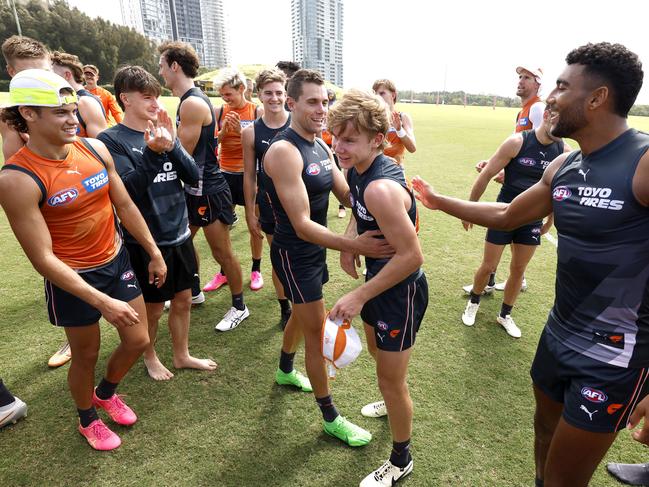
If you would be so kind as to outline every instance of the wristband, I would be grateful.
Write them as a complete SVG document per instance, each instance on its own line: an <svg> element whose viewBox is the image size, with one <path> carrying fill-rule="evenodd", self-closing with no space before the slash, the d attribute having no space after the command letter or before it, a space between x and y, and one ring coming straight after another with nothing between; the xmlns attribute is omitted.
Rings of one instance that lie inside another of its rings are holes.
<svg viewBox="0 0 649 487"><path fill-rule="evenodd" d="M405 137L408 134L402 126L401 129L396 132L398 137L401 138Z"/></svg>

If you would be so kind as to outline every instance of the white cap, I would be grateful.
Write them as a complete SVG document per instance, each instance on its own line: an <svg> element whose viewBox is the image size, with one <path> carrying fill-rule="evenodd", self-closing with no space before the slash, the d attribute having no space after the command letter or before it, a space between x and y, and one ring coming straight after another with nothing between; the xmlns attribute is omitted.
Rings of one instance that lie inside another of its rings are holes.
<svg viewBox="0 0 649 487"><path fill-rule="evenodd" d="M19 106L29 106L56 107L71 103L75 103L78 101L77 96L74 90L66 80L53 72L40 69L29 69L18 72L12 79L10 83L10 91L8 107ZM66 89L71 90L71 94L61 94L61 90Z"/></svg>
<svg viewBox="0 0 649 487"><path fill-rule="evenodd" d="M359 335L348 320L330 320L328 313L324 321L322 329L322 351L323 357L337 368L342 368L352 363L358 356L362 349L362 344Z"/></svg>
<svg viewBox="0 0 649 487"><path fill-rule="evenodd" d="M529 63L528 65L524 65L516 67L516 72L520 75L523 70L528 72L532 74L535 78L538 84L539 82L540 85L543 75L543 71L541 68L537 68L525 67L527 66L531 66Z"/></svg>

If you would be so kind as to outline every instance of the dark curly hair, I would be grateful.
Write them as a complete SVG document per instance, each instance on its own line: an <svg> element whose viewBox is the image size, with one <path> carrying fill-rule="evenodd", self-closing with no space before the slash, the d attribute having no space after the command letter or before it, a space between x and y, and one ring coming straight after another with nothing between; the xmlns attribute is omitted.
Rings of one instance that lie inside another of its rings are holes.
<svg viewBox="0 0 649 487"><path fill-rule="evenodd" d="M28 127L26 121L22 116L19 111L19 107L16 106L12 107L8 107L0 110L0 121L4 122L11 128L15 130L20 133L28 133ZM40 114L40 107L31 107L35 110Z"/></svg>
<svg viewBox="0 0 649 487"><path fill-rule="evenodd" d="M568 65L577 64L584 65L586 73L596 77L610 88L613 94L614 111L617 115L626 118L643 84L643 75L642 64L636 54L630 51L624 46L620 44L613 44L606 42L590 43L572 50L565 59Z"/></svg>
<svg viewBox="0 0 649 487"><path fill-rule="evenodd" d="M190 78L193 78L197 76L200 63L199 57L191 44L179 41L168 41L158 46L158 53L164 57L168 65L170 66L176 61L185 75Z"/></svg>

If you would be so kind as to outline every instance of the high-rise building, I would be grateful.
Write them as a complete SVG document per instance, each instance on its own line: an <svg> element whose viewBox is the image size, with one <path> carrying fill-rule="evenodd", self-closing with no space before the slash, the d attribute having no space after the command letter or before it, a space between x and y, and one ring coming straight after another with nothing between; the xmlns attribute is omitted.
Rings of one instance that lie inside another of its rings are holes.
<svg viewBox="0 0 649 487"><path fill-rule="evenodd" d="M300 63L302 67L316 70L323 74L325 79L339 86L343 86L343 0L291 0L291 12L294 61Z"/></svg>
<svg viewBox="0 0 649 487"><path fill-rule="evenodd" d="M124 25L131 27L141 32L158 44L170 40L176 40L190 43L196 51L203 66L214 68L222 67L231 63L227 44L223 8L223 0L120 0L121 11Z"/></svg>

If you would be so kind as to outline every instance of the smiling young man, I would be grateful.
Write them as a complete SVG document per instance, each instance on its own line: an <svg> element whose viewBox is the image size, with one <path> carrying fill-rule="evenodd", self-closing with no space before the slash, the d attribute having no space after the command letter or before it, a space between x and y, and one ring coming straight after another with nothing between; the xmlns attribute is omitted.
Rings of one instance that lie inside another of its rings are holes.
<svg viewBox="0 0 649 487"><path fill-rule="evenodd" d="M347 170L347 178L354 217L349 223L359 235L369 231L380 231L396 252L392 257L380 259L366 258L366 283L339 299L330 312L331 317L350 320L359 313L362 317L369 351L376 361L378 382L384 401L363 407L363 414L373 416L388 415L393 441L393 448L389 460L362 481L360 487L391 486L412 471L413 463L410 453L413 408L406 381L408 364L415 338L428 304L428 285L422 269L423 257L415 228L417 216L416 202L412 192L408 187L402 170L383 151L390 125L385 103L377 96L352 89L330 110L328 125L334 137L334 148L342 168ZM357 280L356 255L341 253L341 266L351 276Z"/></svg>
<svg viewBox="0 0 649 487"><path fill-rule="evenodd" d="M242 131L241 138L244 165L243 176L243 189L245 201L246 220L251 238L263 239L262 231L271 245L275 224L273 215L260 172L262 168L261 162L275 135L288 127L290 123L290 113L285 110L286 94L285 86L286 78L280 69L261 70L256 79L259 97L263 105L263 115ZM282 285L273 268L272 273L273 282L280 307L280 316L282 329L285 327L291 313L290 303L286 297Z"/></svg>
<svg viewBox="0 0 649 487"><path fill-rule="evenodd" d="M553 213L559 237L555 302L541 336L531 371L537 408L534 419L535 438L536 485L586 487L594 471L622 428L635 426L644 417L644 428L633 433L635 439L649 445L649 400L647 396L649 357L649 255L647 241L649 230L649 135L627 127L627 116L642 85L643 71L638 57L620 44L599 43L582 46L570 52L566 59L567 65L547 100L551 113L551 134L555 137L570 137L578 142L581 150L561 155L550 164L540 181L507 204L472 203L439 195L423 180L416 178L413 183L421 201L429 208L441 210L458 218L491 228L515 228Z"/></svg>
<svg viewBox="0 0 649 487"><path fill-rule="evenodd" d="M194 159L199 168L199 181L193 186L185 185L185 195L192 239L201 227L214 258L222 267L229 281L232 298L232 305L223 318L215 327L215 331L228 331L234 329L249 316L249 311L244 301L241 266L233 251L230 238L229 227L234 221L231 193L217 162L214 141L216 121L210 100L200 89L194 86L193 78L197 75L199 66L198 56L191 45L183 42L166 42L157 48L160 54L159 73L175 96L180 97L176 120L178 131L178 138L185 149ZM197 273L192 292L196 303L204 301Z"/></svg>
<svg viewBox="0 0 649 487"><path fill-rule="evenodd" d="M100 141L77 138L77 97L70 85L56 74L43 70L25 70L15 76L10 83L10 107L2 110L0 118L18 131L30 135L26 145L7 161L0 174L0 201L15 235L34 268L44 277L48 313L52 324L64 327L73 356L68 375L69 387L79 414L79 431L96 450L110 450L118 447L122 441L98 417L95 407L104 408L114 422L124 425L132 425L138 418L115 392L118 385L149 343L146 327L146 313L139 285L131 266L116 223L115 215L144 248L151 258L147 276L149 282L162 286L166 277L166 265L141 215L129 196L116 172L109 153ZM95 368L100 346L99 318L103 317L117 328L120 343L109 359L104 377L93 393Z"/></svg>
<svg viewBox="0 0 649 487"><path fill-rule="evenodd" d="M90 64L83 66L83 74L87 91L98 98L101 102L104 109L107 124L111 126L122 121L123 117L123 112L115 97L107 90L97 84L99 80L99 69L93 65Z"/></svg>
<svg viewBox="0 0 649 487"><path fill-rule="evenodd" d="M172 122L158 101L162 89L155 78L139 66L128 66L119 69L114 78L115 93L124 112L123 122L101 133L98 139L105 143L115 162L116 169L133 200L142 214L166 262L169 272L166 282L162 287L150 285L145 280L149 258L144 248L126 230L125 241L136 276L141 283L147 314L150 343L144 353L144 362L150 377L156 380L167 380L174 376L160 361L155 350L155 345L159 320L162 315L165 301L170 300L168 323L172 342L174 367L204 370L214 370L217 364L211 360L194 358L189 352L189 333L191 309L191 291L196 265L184 196L183 184L192 185L199 181L198 167L176 138ZM154 130L154 125L164 131L165 139L147 139L146 135Z"/></svg>
<svg viewBox="0 0 649 487"><path fill-rule="evenodd" d="M357 239L335 234L326 229L329 197L332 190L340 202L348 202L349 189L340 170L335 166L331 152L316 135L321 131L328 109L328 99L323 77L316 71L301 69L289 80L287 92L291 116L290 126L274 138L262 162L262 175L276 222L271 249L272 264L283 285L286 295L293 303L292 313L285 328L279 366L276 372L276 383L296 386L304 391L313 391L324 420L324 431L352 446L363 446L371 440L371 434L350 422L339 414L332 399L320 343L325 311L322 288L328 280L326 248L381 257L392 253L391 247L381 239L373 238L379 232L367 232ZM305 360L308 380L294 370L293 361L297 347L303 335L305 342Z"/></svg>
<svg viewBox="0 0 649 487"><path fill-rule="evenodd" d="M245 207L248 213L244 192L244 155L242 145L242 131L253 123L264 110L245 98L246 78L237 69L223 69L214 82L214 87L220 94L225 104L215 110L217 122L219 151L219 165L230 189L233 204ZM252 265L250 277L250 288L255 291L261 289L264 283L261 271L261 263L263 239L256 233L249 232L249 236L252 259ZM215 291L229 282L226 276L221 270L204 286L203 291Z"/></svg>

